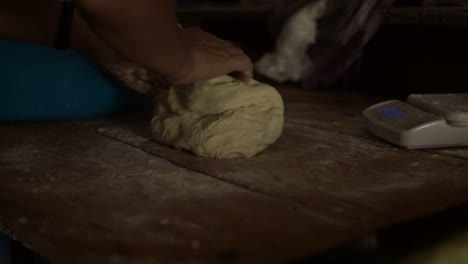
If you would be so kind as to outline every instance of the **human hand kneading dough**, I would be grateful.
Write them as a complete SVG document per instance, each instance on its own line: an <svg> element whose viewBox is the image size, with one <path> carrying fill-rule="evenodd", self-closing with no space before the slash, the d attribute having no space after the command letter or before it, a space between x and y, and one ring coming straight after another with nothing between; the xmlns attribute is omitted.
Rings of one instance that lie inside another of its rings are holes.
<svg viewBox="0 0 468 264"><path fill-rule="evenodd" d="M252 63L249 57L240 49L198 28L180 28L172 8L172 0L140 0L137 5L133 0L77 0L79 9L86 21L98 36L124 58L146 69L150 72L163 76L170 84L190 84L197 81L210 79L234 72L240 73L240 78L248 79L252 77Z"/></svg>
<svg viewBox="0 0 468 264"><path fill-rule="evenodd" d="M200 80L207 80L234 72L238 73L238 77L245 81L252 78L252 64L248 56L240 49L215 36L204 31L198 28L189 28L180 30L187 49L187 55L181 68L171 74L163 80L162 76L142 66L130 61L123 57L102 42L96 40L93 47L94 50L98 49L99 52L94 51L93 53L97 62L123 82L130 88L145 94L153 93L159 88L168 84L190 84Z"/></svg>
<svg viewBox="0 0 468 264"><path fill-rule="evenodd" d="M98 0L75 0L76 5L72 31L70 48L84 52L131 88L143 93L149 93L157 88L162 79L166 84L190 84L197 81L206 80L234 72L240 73L240 78L252 78L252 64L250 58L240 49L198 28L180 29L170 0ZM60 12L60 1L48 0L33 2L26 0L0 2L0 37L52 45ZM14 28L8 25L19 25Z"/></svg>
<svg viewBox="0 0 468 264"><path fill-rule="evenodd" d="M201 80L207 80L234 72L240 73L240 77L246 79L252 78L253 67L250 58L240 49L215 36L197 28L180 29L180 35L186 49L186 57L182 67L178 72L174 74L171 80L176 84L189 84Z"/></svg>

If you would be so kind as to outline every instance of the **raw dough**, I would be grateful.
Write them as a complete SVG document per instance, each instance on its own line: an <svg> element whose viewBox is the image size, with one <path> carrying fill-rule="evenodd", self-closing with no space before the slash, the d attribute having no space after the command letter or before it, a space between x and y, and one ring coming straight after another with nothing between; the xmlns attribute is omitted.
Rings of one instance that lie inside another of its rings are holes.
<svg viewBox="0 0 468 264"><path fill-rule="evenodd" d="M264 150L278 139L282 132L284 117L284 108L282 99L276 89L266 84L253 80L248 83L244 83L229 76L222 76L211 80L198 82L190 86L172 86L166 95L161 95L152 120L152 136L159 142L180 149L188 150L200 156L220 159L229 158L249 158Z"/></svg>

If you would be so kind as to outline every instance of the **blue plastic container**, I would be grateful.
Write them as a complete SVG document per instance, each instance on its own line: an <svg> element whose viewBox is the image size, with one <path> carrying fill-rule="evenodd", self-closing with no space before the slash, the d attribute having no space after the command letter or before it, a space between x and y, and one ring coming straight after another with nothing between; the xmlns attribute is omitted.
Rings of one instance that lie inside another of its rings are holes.
<svg viewBox="0 0 468 264"><path fill-rule="evenodd" d="M147 102L147 98L127 88L103 72L94 62L77 52L69 50L57 50L51 47L24 42L0 39L0 120L58 120L96 117L131 110Z"/></svg>

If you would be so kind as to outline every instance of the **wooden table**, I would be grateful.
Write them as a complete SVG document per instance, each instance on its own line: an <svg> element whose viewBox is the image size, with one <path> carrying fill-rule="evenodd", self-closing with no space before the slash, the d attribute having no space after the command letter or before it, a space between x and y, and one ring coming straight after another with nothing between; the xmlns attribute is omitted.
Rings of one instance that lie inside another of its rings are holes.
<svg viewBox="0 0 468 264"><path fill-rule="evenodd" d="M304 258L359 238L380 228L462 204L468 201L468 148L415 151L396 148L371 136L361 128L360 112L367 106L382 99L346 94L328 94L314 93L288 88L281 88L286 104L286 123L282 139L256 158L240 160L213 160L198 157L157 144L149 138L149 112L136 113L118 117L81 121L37 123L4 123L0 125L0 221L5 231L54 263L283 263Z"/></svg>

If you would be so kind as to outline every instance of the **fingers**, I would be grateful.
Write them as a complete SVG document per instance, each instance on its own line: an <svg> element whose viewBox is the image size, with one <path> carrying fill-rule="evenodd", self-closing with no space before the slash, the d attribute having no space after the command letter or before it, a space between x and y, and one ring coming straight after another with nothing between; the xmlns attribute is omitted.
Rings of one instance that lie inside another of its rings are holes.
<svg viewBox="0 0 468 264"><path fill-rule="evenodd" d="M246 82L253 78L253 66L249 57L245 54L243 50L228 42L208 33L196 28L189 28L181 31L183 41L188 49L189 56L187 57L183 67L181 67L176 77L169 79L172 83L185 84L189 84L201 80L206 80L227 74L230 74L236 78Z"/></svg>
<svg viewBox="0 0 468 264"><path fill-rule="evenodd" d="M152 94L159 88L154 80L156 78L147 69L135 64L128 61L121 60L123 61L109 63L105 61L100 63L106 70L122 82L129 88L143 94Z"/></svg>
<svg viewBox="0 0 468 264"><path fill-rule="evenodd" d="M228 69L225 69L229 72L237 72L239 77L235 76L238 78L244 81L253 78L253 65L249 57L244 54L238 54L240 55L235 55L230 58L228 64Z"/></svg>

